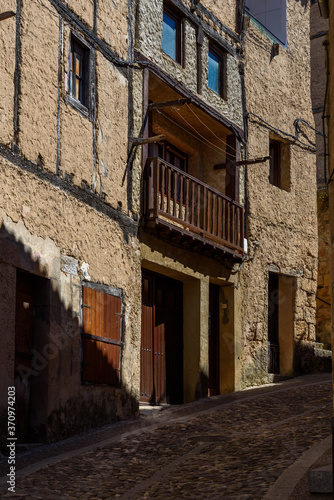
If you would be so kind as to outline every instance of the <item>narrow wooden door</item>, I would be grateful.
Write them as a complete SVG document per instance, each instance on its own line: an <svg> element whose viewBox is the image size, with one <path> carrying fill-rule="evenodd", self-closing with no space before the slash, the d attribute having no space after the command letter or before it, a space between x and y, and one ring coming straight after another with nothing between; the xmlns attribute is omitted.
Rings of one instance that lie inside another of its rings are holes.
<svg viewBox="0 0 334 500"><path fill-rule="evenodd" d="M143 272L142 332L141 355L141 401L157 404L174 404L181 403L183 399L183 348L182 325L182 283L153 273Z"/></svg>
<svg viewBox="0 0 334 500"><path fill-rule="evenodd" d="M210 283L209 288L209 395L212 396L220 393L220 365L219 360L220 354L219 331L219 286Z"/></svg>
<svg viewBox="0 0 334 500"><path fill-rule="evenodd" d="M270 373L279 374L280 369L279 366L279 305L278 301L279 297L279 276L273 273L269 273L268 294L268 372Z"/></svg>
<svg viewBox="0 0 334 500"><path fill-rule="evenodd" d="M151 402L155 399L153 379L153 336L154 312L153 289L154 281L152 275L143 271L142 280L142 311L141 334L140 386L140 400L143 402Z"/></svg>

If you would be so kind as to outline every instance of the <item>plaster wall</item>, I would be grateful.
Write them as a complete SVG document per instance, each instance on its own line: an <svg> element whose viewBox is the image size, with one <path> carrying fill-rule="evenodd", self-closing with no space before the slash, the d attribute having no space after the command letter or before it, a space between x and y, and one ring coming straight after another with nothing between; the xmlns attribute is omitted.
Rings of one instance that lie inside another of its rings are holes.
<svg viewBox="0 0 334 500"><path fill-rule="evenodd" d="M15 16L0 23L2 46L0 53L1 73L1 127L0 183L2 187L0 201L0 272L2 284L0 311L3 333L0 356L1 392L1 428L3 432L7 387L14 384L16 268L37 276L49 285L49 314L48 337L46 342L41 337L34 356L34 370L43 375L37 384L45 396L45 407L41 408L36 400L35 411L46 416L41 424L48 440L59 439L93 426L136 415L138 409L139 387L140 319L141 302L140 289L140 258L136 223L128 215L128 179L122 184L127 155L128 123L128 74L111 63L113 57L127 56L128 2L113 2L114 16L110 16L110 2L98 2L94 17L94 2L59 2L69 16L59 20L59 12L47 1L23 0L17 16L17 31ZM121 387L85 385L81 382L81 343L82 283L86 281L115 288L122 293L124 306ZM71 32L75 33L86 45L91 55L91 107L86 115L68 100L69 49ZM95 24L102 39L108 43L111 28L115 31L109 46L104 44L104 56L89 43L94 36ZM16 11L17 3L10 0L5 7ZM9 149L14 141L17 146L13 154ZM82 31L76 19L83 21L84 27Z"/></svg>
<svg viewBox="0 0 334 500"><path fill-rule="evenodd" d="M135 48L145 56L155 63L164 71L172 76L194 94L199 90L199 95L204 101L241 128L242 124L242 111L240 78L237 61L232 55L227 54L226 72L227 90L227 98L223 99L207 87L208 69L208 60L209 38L205 34L203 44L200 49L202 61L200 67L201 88L197 90L197 74L196 29L194 25L187 20L184 21L184 64L179 64L166 54L162 49L163 0L141 0L139 4L137 21L138 25ZM215 26L214 21L207 20L209 27ZM224 35L220 34L222 40ZM189 15L190 10L188 6Z"/></svg>
<svg viewBox="0 0 334 500"><path fill-rule="evenodd" d="M319 252L318 273L317 304L316 317L317 321L316 326L316 331L317 341L324 343L326 348L331 345L331 338L330 279L329 252L329 215L328 192L327 181L329 177L328 168L328 156L325 157L324 137L317 133L316 138L317 156L316 154L317 168L318 202L318 230ZM326 49L323 43L326 43L329 24L328 19L323 19L320 15L318 5L314 4L311 8L310 28L311 42L311 90L312 102L315 124L317 130L327 133L327 120L322 119L326 113L324 109L327 76L326 59Z"/></svg>
<svg viewBox="0 0 334 500"><path fill-rule="evenodd" d="M294 342L309 343L315 342L315 298L317 283L317 240L316 175L315 154L308 149L314 141L314 133L311 128L301 125L304 135L298 137L304 144L292 140L295 135L294 123L299 117L314 126L310 96L309 45L309 6L303 6L298 2L287 2L287 47L279 46L279 54L273 57L273 40L251 21L244 42L245 84L247 109L256 115L249 115L248 157L252 158L269 155L269 137L279 139L289 151L290 160L282 165L283 169L289 169L290 185L281 189L269 183L269 163L260 164L248 167L248 204L247 233L250 261L245 263L242 274L244 318L243 329L243 354L241 362L243 369L243 385L267 381L268 290L268 271L296 278L296 295L291 300Z"/></svg>
<svg viewBox="0 0 334 500"><path fill-rule="evenodd" d="M2 72L0 82L0 142L9 147L13 141L14 103L14 96L15 90L14 83L15 61L16 21L16 15L0 22L0 57ZM6 10L16 11L16 0L9 0L6 4Z"/></svg>

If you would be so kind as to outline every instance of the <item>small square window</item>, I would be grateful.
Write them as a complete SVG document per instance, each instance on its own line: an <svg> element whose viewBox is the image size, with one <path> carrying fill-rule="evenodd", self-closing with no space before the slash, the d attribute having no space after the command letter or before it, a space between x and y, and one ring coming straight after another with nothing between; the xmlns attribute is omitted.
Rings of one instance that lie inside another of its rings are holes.
<svg viewBox="0 0 334 500"><path fill-rule="evenodd" d="M168 9L164 8L163 15L163 23L162 44L162 48L164 52L181 65L182 57L182 38L181 34L182 30L182 24L179 18L169 11Z"/></svg>
<svg viewBox="0 0 334 500"><path fill-rule="evenodd" d="M89 72L90 52L87 47L79 42L76 38L72 37L71 40L70 59L69 76L69 95L78 101L87 108L89 108Z"/></svg>
<svg viewBox="0 0 334 500"><path fill-rule="evenodd" d="M224 59L224 54L214 48L210 44L209 48L208 59L208 84L209 88L218 94L222 97L225 97L226 87L224 84L224 74L225 68Z"/></svg>

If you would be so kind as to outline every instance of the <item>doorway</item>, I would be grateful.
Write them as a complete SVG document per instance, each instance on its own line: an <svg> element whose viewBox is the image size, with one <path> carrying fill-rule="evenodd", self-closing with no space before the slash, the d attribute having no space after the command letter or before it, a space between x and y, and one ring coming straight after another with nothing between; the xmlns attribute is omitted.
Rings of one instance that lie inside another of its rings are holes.
<svg viewBox="0 0 334 500"><path fill-rule="evenodd" d="M47 279L33 275L17 269L16 283L15 328L15 359L14 363L16 398L16 413L18 417L16 423L16 435L19 442L24 443L38 441L45 439L46 425L47 390L47 362L42 355L43 348L47 341L49 328L49 283Z"/></svg>
<svg viewBox="0 0 334 500"><path fill-rule="evenodd" d="M268 373L276 374L280 374L279 353L279 276L274 273L269 273L268 292Z"/></svg>
<svg viewBox="0 0 334 500"><path fill-rule="evenodd" d="M210 283L209 288L209 396L220 394L220 365L219 361L220 355L219 328L219 294L220 286Z"/></svg>
<svg viewBox="0 0 334 500"><path fill-rule="evenodd" d="M147 271L142 272L142 322L141 353L140 388L140 401L152 404L179 404L183 402L183 338L182 319L183 303L182 299L183 287L181 282Z"/></svg>

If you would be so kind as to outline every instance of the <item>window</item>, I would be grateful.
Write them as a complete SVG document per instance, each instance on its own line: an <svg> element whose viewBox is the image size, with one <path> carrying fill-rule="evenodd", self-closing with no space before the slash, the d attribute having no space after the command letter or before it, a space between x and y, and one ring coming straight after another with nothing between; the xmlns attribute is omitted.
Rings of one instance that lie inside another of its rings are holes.
<svg viewBox="0 0 334 500"><path fill-rule="evenodd" d="M290 169L290 143L281 141L275 137L269 139L269 153L271 158L270 165L269 182L273 185L281 189L286 191L290 191L291 186Z"/></svg>
<svg viewBox="0 0 334 500"><path fill-rule="evenodd" d="M182 38L181 34L182 28L182 24L179 18L169 11L168 9L164 8L163 15L163 25L162 44L162 48L164 52L181 65L182 57Z"/></svg>
<svg viewBox="0 0 334 500"><path fill-rule="evenodd" d="M284 45L286 42L286 0L246 0L246 9L251 15L254 18L279 41Z"/></svg>
<svg viewBox="0 0 334 500"><path fill-rule="evenodd" d="M82 332L83 362L82 377L84 382L109 384L116 386L120 386L120 371L122 336L122 302L121 297L112 295L92 288L84 285L82 289L83 297L83 334Z"/></svg>
<svg viewBox="0 0 334 500"><path fill-rule="evenodd" d="M277 187L281 187L281 146L279 142L274 140L270 140L269 147L269 154L271 158L270 161L270 167L269 182L273 185Z"/></svg>
<svg viewBox="0 0 334 500"><path fill-rule="evenodd" d="M218 94L222 97L225 97L225 93L226 89L224 83L224 55L219 51L210 45L209 47L208 60L208 84L209 88Z"/></svg>
<svg viewBox="0 0 334 500"><path fill-rule="evenodd" d="M70 57L69 80L69 92L71 96L87 108L89 107L89 70L90 52L88 48L72 36L71 41Z"/></svg>

